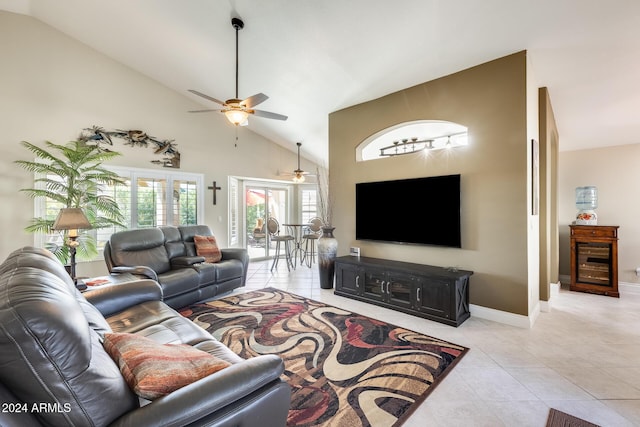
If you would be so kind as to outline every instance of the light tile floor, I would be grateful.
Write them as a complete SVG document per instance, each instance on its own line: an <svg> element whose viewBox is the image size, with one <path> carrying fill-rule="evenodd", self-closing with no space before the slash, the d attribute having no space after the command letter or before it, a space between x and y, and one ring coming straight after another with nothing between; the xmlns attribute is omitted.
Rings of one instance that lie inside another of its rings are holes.
<svg viewBox="0 0 640 427"><path fill-rule="evenodd" d="M283 261L272 273L268 261L250 262L246 288L240 291L272 287L284 290L469 347L470 351L405 423L406 427L443 426L519 426L545 427L550 406L604 427L640 426L640 295L623 295L620 299L563 290L554 298L552 312L542 313L532 329L522 329L472 317L457 328L334 295L333 291L320 289L316 264L311 267L301 266L289 273Z"/></svg>

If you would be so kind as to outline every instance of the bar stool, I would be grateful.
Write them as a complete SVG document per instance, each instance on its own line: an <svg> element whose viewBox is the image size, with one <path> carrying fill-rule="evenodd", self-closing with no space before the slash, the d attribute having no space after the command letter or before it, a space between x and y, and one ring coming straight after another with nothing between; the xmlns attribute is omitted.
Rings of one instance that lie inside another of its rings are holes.
<svg viewBox="0 0 640 427"><path fill-rule="evenodd" d="M280 234L280 226L278 222L275 218L270 217L267 221L267 228L270 238L270 240L276 242L276 246L274 258L271 268L271 272L277 265L281 255L280 253L281 243L284 242L285 259L286 259L288 269L290 272L291 267L295 268L292 261L290 243L294 240L294 236L285 234Z"/></svg>
<svg viewBox="0 0 640 427"><path fill-rule="evenodd" d="M315 244L316 242L322 234L322 227L323 223L320 217L314 217L309 221L310 225L303 236L305 243L305 258L307 262L307 266L311 268L311 264L314 262L315 256ZM309 250L309 244L311 247Z"/></svg>

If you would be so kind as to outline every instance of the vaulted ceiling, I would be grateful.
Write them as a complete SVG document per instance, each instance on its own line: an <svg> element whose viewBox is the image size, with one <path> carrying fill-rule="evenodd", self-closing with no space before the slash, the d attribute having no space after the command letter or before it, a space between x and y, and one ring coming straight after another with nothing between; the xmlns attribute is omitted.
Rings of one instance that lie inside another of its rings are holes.
<svg viewBox="0 0 640 427"><path fill-rule="evenodd" d="M522 50L528 50L537 85L548 87L559 128L561 150L640 143L640 1L634 0L383 0L60 0L0 0L0 9L27 14L46 23L211 109L216 105L186 92L194 88L222 101L235 96L235 31L231 25L231 17L240 17L246 26L239 34L239 98L262 92L271 97L257 108L290 116L286 122L250 117L250 129L295 151L295 142L303 141L303 155L323 162L327 158L329 113ZM225 120L221 114L202 115L202 120Z"/></svg>

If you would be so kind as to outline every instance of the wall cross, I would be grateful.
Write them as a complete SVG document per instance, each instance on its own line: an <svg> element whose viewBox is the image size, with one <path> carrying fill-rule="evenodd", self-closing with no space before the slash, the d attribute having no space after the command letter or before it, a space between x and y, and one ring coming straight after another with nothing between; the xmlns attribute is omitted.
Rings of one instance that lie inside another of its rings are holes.
<svg viewBox="0 0 640 427"><path fill-rule="evenodd" d="M213 191L213 205L216 205L217 201L217 197L216 196L217 190L221 190L221 187L217 186L217 185L216 181L213 181L213 185L208 187L208 189Z"/></svg>

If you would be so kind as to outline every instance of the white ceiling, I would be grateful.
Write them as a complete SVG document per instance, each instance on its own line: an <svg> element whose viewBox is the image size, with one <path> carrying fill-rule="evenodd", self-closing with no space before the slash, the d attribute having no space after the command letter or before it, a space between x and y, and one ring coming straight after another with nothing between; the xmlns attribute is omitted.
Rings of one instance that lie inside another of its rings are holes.
<svg viewBox="0 0 640 427"><path fill-rule="evenodd" d="M291 0L0 0L1 9L30 15L212 109L215 105L186 92L192 88L222 100L235 96L235 32L230 22L232 16L241 17L246 27L239 32L240 52L239 94L241 99L262 91L271 98L257 108L290 116L286 122L250 117L250 129L295 151L295 141L302 141L302 156L325 162L328 142L328 113L522 50L528 50L538 86L548 86L559 129L562 150L640 143L640 0L629 0ZM225 120L221 114L202 115L202 120Z"/></svg>

